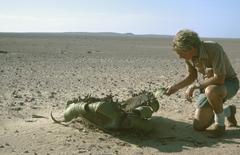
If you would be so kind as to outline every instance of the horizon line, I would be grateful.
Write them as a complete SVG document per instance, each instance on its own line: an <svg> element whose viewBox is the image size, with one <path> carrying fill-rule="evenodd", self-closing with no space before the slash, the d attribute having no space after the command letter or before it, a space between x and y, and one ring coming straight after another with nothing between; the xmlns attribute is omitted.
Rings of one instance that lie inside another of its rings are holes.
<svg viewBox="0 0 240 155"><path fill-rule="evenodd" d="M21 31L23 32L15 31L9 31L7 32L0 32L0 34L32 34L56 34L73 33L79 33L94 34L98 34L100 33L104 35L104 34L108 35L109 34L121 35L132 36L153 36L158 37L162 36L169 37L174 37L174 35L169 34L147 33L141 33L143 34L128 32L114 32L108 31L110 32L104 31L91 31L93 32L89 31L84 32L82 31ZM223 39L240 39L240 37L221 37L205 36L200 36L200 38L206 38Z"/></svg>

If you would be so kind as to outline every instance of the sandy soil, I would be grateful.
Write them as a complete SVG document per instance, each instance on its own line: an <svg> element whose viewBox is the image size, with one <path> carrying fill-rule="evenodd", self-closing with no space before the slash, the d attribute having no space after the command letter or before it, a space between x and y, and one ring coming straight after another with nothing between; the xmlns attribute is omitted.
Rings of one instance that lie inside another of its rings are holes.
<svg viewBox="0 0 240 155"><path fill-rule="evenodd" d="M171 38L158 38L127 36L110 36L66 35L29 35L17 34L6 35L0 34L0 155L15 154L32 154L36 155L59 154L132 154L136 155L147 154L235 154L240 151L240 127L228 128L224 137L217 139L211 139L207 137L206 133L193 131L191 124L194 111L194 103L189 103L184 99L184 89L169 97L158 98L160 104L160 108L151 121L155 124L155 130L148 135L122 132L106 132L93 128L89 128L77 121L68 126L64 126L53 123L49 116L52 110L56 116L61 115L67 100L88 94L101 97L112 93L115 99L122 100L129 98L132 94L145 90L151 91L162 86L167 86L183 77L186 72L184 62L178 59L170 47ZM240 40L234 39L211 39L221 43L229 56L236 72L240 73ZM235 104L240 109L239 94L225 104ZM239 111L236 118L240 121Z"/></svg>

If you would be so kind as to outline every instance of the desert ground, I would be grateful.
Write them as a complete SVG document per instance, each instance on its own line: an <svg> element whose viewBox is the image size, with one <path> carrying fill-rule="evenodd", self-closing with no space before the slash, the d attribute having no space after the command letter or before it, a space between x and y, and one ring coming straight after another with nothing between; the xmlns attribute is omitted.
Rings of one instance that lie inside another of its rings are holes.
<svg viewBox="0 0 240 155"><path fill-rule="evenodd" d="M120 101L128 99L133 93L137 93L143 90L151 91L161 87L166 87L183 78L186 72L183 60L178 59L177 55L172 51L170 46L172 38L168 36L138 36L130 34L117 35L64 33L58 34L30 34L0 33L0 155L20 155L24 154L49 155L106 154L135 155L168 154L239 154L240 148L240 127L227 128L226 133L222 138L212 139L207 137L206 132L197 132L193 130L192 123L195 107L194 103L187 102L184 96L185 88L175 94L158 98L160 109L156 112L151 120L155 126L154 131L148 134L131 133L118 131L108 132L87 126L77 121L65 126L54 123L50 117L51 110L56 117L62 114L67 101L75 97L91 94L97 97L103 97L110 94ZM232 63L237 73L240 73L240 39L229 39L203 38L203 40L213 40L222 44ZM240 123L240 92L235 97L225 103L225 105L232 104L236 105L238 110L236 117Z"/></svg>

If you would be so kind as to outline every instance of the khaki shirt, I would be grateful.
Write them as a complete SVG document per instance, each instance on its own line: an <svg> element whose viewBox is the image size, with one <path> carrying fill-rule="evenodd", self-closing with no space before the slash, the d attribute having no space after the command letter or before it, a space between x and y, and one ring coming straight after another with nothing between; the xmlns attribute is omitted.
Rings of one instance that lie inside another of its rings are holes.
<svg viewBox="0 0 240 155"><path fill-rule="evenodd" d="M220 75L225 75L225 78L232 78L236 77L236 73L233 68L227 56L222 47L222 46L215 42L211 41L202 41L200 48L198 51L198 56L193 58L191 59L193 60L186 61L188 71L191 73L197 70L200 73L204 76L205 76L207 67L208 68L212 68L213 70L213 74Z"/></svg>

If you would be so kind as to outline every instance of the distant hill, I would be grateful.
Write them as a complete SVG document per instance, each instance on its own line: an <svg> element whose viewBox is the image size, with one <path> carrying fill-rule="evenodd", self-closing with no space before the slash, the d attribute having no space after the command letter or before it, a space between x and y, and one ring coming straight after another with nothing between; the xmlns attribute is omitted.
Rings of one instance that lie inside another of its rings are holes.
<svg viewBox="0 0 240 155"><path fill-rule="evenodd" d="M164 35L148 34L141 34L127 33L123 33L107 32L64 32L64 34L69 34L80 35L95 36L125 36L140 37L146 37L161 38L171 38L174 36L168 35Z"/></svg>
<svg viewBox="0 0 240 155"><path fill-rule="evenodd" d="M159 38L169 38L174 37L169 35L164 35L146 34L140 34L128 33L124 33L106 32L30 32L22 33L8 32L6 33L0 32L0 37L2 36L15 37L32 36L67 36L71 37L84 36L99 36L116 37L142 37Z"/></svg>

